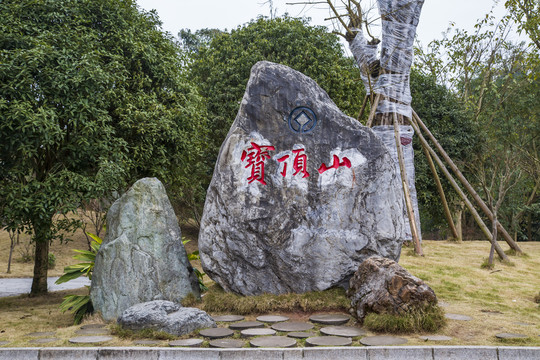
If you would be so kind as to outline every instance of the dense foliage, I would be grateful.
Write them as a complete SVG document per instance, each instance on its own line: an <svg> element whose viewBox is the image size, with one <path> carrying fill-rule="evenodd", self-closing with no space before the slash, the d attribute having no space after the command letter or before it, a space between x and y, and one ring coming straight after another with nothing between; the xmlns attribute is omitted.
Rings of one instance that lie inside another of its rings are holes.
<svg viewBox="0 0 540 360"><path fill-rule="evenodd" d="M204 109L196 90L183 74L178 49L173 40L159 30L159 21L154 13L139 12L134 0L7 0L0 2L0 168L0 215L3 227L31 232L36 243L35 268L32 294L46 292L47 257L49 242L60 236L62 230L74 225L72 220L55 221L54 217L75 209L85 199L102 197L122 188L135 179L145 176L156 176L180 190L198 186L197 165L204 138Z"/></svg>

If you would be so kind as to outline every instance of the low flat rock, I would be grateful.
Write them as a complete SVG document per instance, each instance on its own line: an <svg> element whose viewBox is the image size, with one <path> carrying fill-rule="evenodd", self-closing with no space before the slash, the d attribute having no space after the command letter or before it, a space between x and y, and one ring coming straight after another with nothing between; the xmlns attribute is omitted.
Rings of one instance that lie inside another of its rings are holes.
<svg viewBox="0 0 540 360"><path fill-rule="evenodd" d="M199 332L199 335L210 338L211 339L218 339L231 336L234 335L234 331L230 329L226 328L211 328L207 329L204 329Z"/></svg>
<svg viewBox="0 0 540 360"><path fill-rule="evenodd" d="M313 337L317 336L315 332L311 332L301 331L303 332L297 331L299 332L290 332L286 335L293 338L305 339L306 338Z"/></svg>
<svg viewBox="0 0 540 360"><path fill-rule="evenodd" d="M78 344L87 344L100 343L110 341L113 339L111 336L78 336L80 337L74 337L67 340L71 343Z"/></svg>
<svg viewBox="0 0 540 360"><path fill-rule="evenodd" d="M286 321L288 322L283 322L277 323L271 326L273 330L284 332L295 332L306 331L311 329L315 326L313 324L302 322Z"/></svg>
<svg viewBox="0 0 540 360"><path fill-rule="evenodd" d="M203 341L202 339L197 339L193 338L195 339L186 339L171 341L169 342L169 346L174 347L198 347L202 345Z"/></svg>
<svg viewBox="0 0 540 360"><path fill-rule="evenodd" d="M526 335L514 333L499 333L495 335L495 336L500 339L510 339L523 338L527 338L528 336Z"/></svg>
<svg viewBox="0 0 540 360"><path fill-rule="evenodd" d="M98 329L105 328L106 326L106 324L94 323L90 324L86 324L81 326L80 329Z"/></svg>
<svg viewBox="0 0 540 360"><path fill-rule="evenodd" d="M275 323L279 322L288 321L289 319L289 317L277 315L265 315L257 317L257 321L259 321L269 323Z"/></svg>
<svg viewBox="0 0 540 360"><path fill-rule="evenodd" d="M311 322L318 323L326 325L342 325L346 323L350 320L350 316L342 314L317 314L319 315L314 315L309 318Z"/></svg>
<svg viewBox="0 0 540 360"><path fill-rule="evenodd" d="M245 318L244 316L236 315L222 315L220 316L211 316L214 321L219 322L235 322L244 320Z"/></svg>
<svg viewBox="0 0 540 360"><path fill-rule="evenodd" d="M75 334L80 335L106 335L110 334L109 330L104 328L88 328L84 329L80 329L76 331L75 330Z"/></svg>
<svg viewBox="0 0 540 360"><path fill-rule="evenodd" d="M34 339L29 341L30 344L42 344L54 342L61 340L58 338L40 338L38 339Z"/></svg>
<svg viewBox="0 0 540 360"><path fill-rule="evenodd" d="M30 333L24 335L27 337L37 337L50 336L54 336L55 334L55 332L34 332Z"/></svg>
<svg viewBox="0 0 540 360"><path fill-rule="evenodd" d="M450 313L446 313L445 316L448 319L460 321L471 321L472 319L472 317L466 315Z"/></svg>
<svg viewBox="0 0 540 360"><path fill-rule="evenodd" d="M161 345L162 342L157 340L137 340L132 343L135 345L142 345L146 346L155 345Z"/></svg>
<svg viewBox="0 0 540 360"><path fill-rule="evenodd" d="M250 341L250 345L254 347L260 347L281 348L287 348L296 346L297 343L296 340L286 336L266 336L264 337L259 337L254 339Z"/></svg>
<svg viewBox="0 0 540 360"><path fill-rule="evenodd" d="M353 343L351 338L336 336L320 336L318 337L311 337L306 339L306 345L309 346L349 346Z"/></svg>
<svg viewBox="0 0 540 360"><path fill-rule="evenodd" d="M453 339L452 337L441 335L429 335L427 336L422 336L418 337L422 340L427 341L449 341Z"/></svg>
<svg viewBox="0 0 540 360"><path fill-rule="evenodd" d="M407 343L407 340L403 338L391 336L369 336L361 339L360 340L361 343L366 346L380 346L397 345L401 345Z"/></svg>
<svg viewBox="0 0 540 360"><path fill-rule="evenodd" d="M361 336L366 334L366 331L362 329L357 327L347 326L331 326L327 327L320 328L320 332L325 335L335 336L348 337L356 337Z"/></svg>
<svg viewBox="0 0 540 360"><path fill-rule="evenodd" d="M0 341L0 346L6 345L10 343L9 341Z"/></svg>
<svg viewBox="0 0 540 360"><path fill-rule="evenodd" d="M209 342L209 346L213 348L242 348L244 345L244 341L240 340L230 339L217 339Z"/></svg>
<svg viewBox="0 0 540 360"><path fill-rule="evenodd" d="M256 321L244 321L235 323L229 325L229 328L235 330L242 330L252 328L259 328L264 327L264 324L260 322Z"/></svg>
<svg viewBox="0 0 540 360"><path fill-rule="evenodd" d="M263 336L271 336L276 334L276 331L272 329L264 328L252 328L250 329L246 329L241 331L241 335L244 337Z"/></svg>

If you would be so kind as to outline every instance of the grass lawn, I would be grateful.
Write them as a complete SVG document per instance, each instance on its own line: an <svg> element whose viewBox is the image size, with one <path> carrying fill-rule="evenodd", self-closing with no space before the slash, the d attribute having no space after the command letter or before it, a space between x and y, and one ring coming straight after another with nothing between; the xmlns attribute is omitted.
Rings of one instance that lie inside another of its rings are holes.
<svg viewBox="0 0 540 360"><path fill-rule="evenodd" d="M441 241L423 241L425 257L416 257L411 248L403 247L400 264L413 274L427 282L434 290L444 307L445 312L471 316L473 321L462 321L448 320L448 325L437 334L451 336L454 340L434 345L499 345L540 346L540 305L535 302L535 297L540 291L540 243L519 243L527 256L511 256L512 264L503 264L497 261L493 270L482 269L481 265L489 252L489 243L485 241L469 241L461 243ZM71 315L59 313L58 306L66 294L85 294L86 288L55 293L33 299L26 296L0 298L0 341L10 341L9 346L32 346L25 334L38 331L56 331L56 335L60 340L46 346L72 346L67 341L80 326L71 326ZM261 313L285 314L295 320L307 320L311 314L318 312L347 312L344 291L334 290L327 292L302 295L278 296L264 295L260 297L244 298L224 293L206 277L206 283L211 287L201 303L189 304L204 309L212 314L237 312L245 314L247 320L253 320ZM18 261L23 244L28 241L28 237L21 237L21 244L15 248L11 274L6 274L9 245L9 238L5 232L0 232L0 277L31 277L33 264ZM72 263L72 248L85 249L86 241L82 233L76 233L67 245L53 244L52 251L57 257L57 266L48 273L52 276L60 275L64 266ZM121 333L124 338L117 337L106 346L130 346L137 334ZM183 235L192 240L186 245L188 253L196 249L196 234L192 228L183 228ZM499 340L494 335L501 332L525 334L529 338L516 340ZM428 344L418 338L419 334L399 335L408 339L408 345L423 345ZM84 322L100 322L99 317L94 317ZM358 339L354 339L353 345L359 345ZM193 263L200 269L200 262ZM167 343L164 339L162 345L166 347ZM501 243L502 248L509 248Z"/></svg>

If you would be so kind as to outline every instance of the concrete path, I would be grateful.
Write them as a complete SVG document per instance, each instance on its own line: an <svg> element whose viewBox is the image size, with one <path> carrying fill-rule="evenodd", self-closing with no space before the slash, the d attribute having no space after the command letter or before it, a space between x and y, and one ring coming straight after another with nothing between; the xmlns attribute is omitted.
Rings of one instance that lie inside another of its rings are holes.
<svg viewBox="0 0 540 360"><path fill-rule="evenodd" d="M0 280L0 297L14 296L24 294L30 293L32 281L32 278L4 278ZM57 291L71 289L75 289L90 285L90 281L85 277L80 277L59 285L55 285L54 282L60 277L48 277L48 291Z"/></svg>

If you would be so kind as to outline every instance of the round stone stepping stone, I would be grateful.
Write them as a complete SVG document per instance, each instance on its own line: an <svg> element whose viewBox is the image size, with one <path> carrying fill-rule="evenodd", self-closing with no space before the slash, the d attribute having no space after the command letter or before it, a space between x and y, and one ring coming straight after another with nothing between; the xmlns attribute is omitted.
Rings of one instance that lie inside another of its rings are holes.
<svg viewBox="0 0 540 360"><path fill-rule="evenodd" d="M264 323L263 323L256 321L244 321L235 323L229 325L229 328L235 330L242 330L252 328L259 328L264 327Z"/></svg>
<svg viewBox="0 0 540 360"><path fill-rule="evenodd" d="M422 340L429 341L449 341L453 339L452 337L441 335L429 335L428 336L424 336L418 337Z"/></svg>
<svg viewBox="0 0 540 360"><path fill-rule="evenodd" d="M207 328L209 329L204 329L199 332L199 335L210 338L211 339L218 339L231 336L234 335L234 331L230 329L226 328Z"/></svg>
<svg viewBox="0 0 540 360"><path fill-rule="evenodd" d="M309 323L303 322L285 321L287 322L283 322L277 323L272 325L271 328L277 331L284 332L295 332L306 331L311 329L315 326L314 325Z"/></svg>
<svg viewBox="0 0 540 360"><path fill-rule="evenodd" d="M324 335L334 336L349 337L356 337L361 336L367 333L362 329L357 327L347 326L331 326L327 327L324 327L319 330Z"/></svg>
<svg viewBox="0 0 540 360"><path fill-rule="evenodd" d="M399 345L407 343L407 340L403 338L396 337L390 336L368 336L361 339L360 338L360 342L364 345L369 346L380 346L395 345Z"/></svg>
<svg viewBox="0 0 540 360"><path fill-rule="evenodd" d="M80 329L98 329L105 328L106 326L106 324L90 323L92 324L86 324L81 326Z"/></svg>
<svg viewBox="0 0 540 360"><path fill-rule="evenodd" d="M229 339L217 339L209 342L209 346L213 348L239 348L243 347L244 343L245 342L241 340Z"/></svg>
<svg viewBox="0 0 540 360"><path fill-rule="evenodd" d="M527 335L512 333L499 333L495 335L495 336L500 339L512 339L521 338L525 338L529 337Z"/></svg>
<svg viewBox="0 0 540 360"><path fill-rule="evenodd" d="M514 322L514 324L521 326L531 326L535 325L533 323L519 322Z"/></svg>
<svg viewBox="0 0 540 360"><path fill-rule="evenodd" d="M445 316L448 319L462 321L470 321L473 319L469 316L460 314L446 313Z"/></svg>
<svg viewBox="0 0 540 360"><path fill-rule="evenodd" d="M317 336L315 332L290 332L286 335L293 338L305 339L306 338L313 337Z"/></svg>
<svg viewBox="0 0 540 360"><path fill-rule="evenodd" d="M110 333L108 329L100 328L88 328L84 329L80 329L76 331L75 330L75 334L82 335L106 335Z"/></svg>
<svg viewBox="0 0 540 360"><path fill-rule="evenodd" d="M59 340L61 339L55 338L41 338L37 339L34 339L29 341L29 343L34 344L42 344L54 342Z"/></svg>
<svg viewBox="0 0 540 360"><path fill-rule="evenodd" d="M321 336L317 337L311 337L306 339L306 345L311 346L348 346L352 344L352 339L347 337L335 336Z"/></svg>
<svg viewBox="0 0 540 360"><path fill-rule="evenodd" d="M281 348L295 347L297 343L296 340L286 336L266 336L264 337L259 337L254 339L250 341L250 345L254 347L262 347Z"/></svg>
<svg viewBox="0 0 540 360"><path fill-rule="evenodd" d="M0 341L0 346L6 345L10 343L9 341Z"/></svg>
<svg viewBox="0 0 540 360"><path fill-rule="evenodd" d="M133 342L136 345L160 345L161 343L161 341L155 340L137 340Z"/></svg>
<svg viewBox="0 0 540 360"><path fill-rule="evenodd" d="M255 320L262 322L270 323L274 323L281 322L289 320L289 317L277 315L262 315L264 316L260 316Z"/></svg>
<svg viewBox="0 0 540 360"><path fill-rule="evenodd" d="M109 341L113 339L111 336L81 336L77 337L74 337L67 340L71 343L89 344L94 343L99 343Z"/></svg>
<svg viewBox="0 0 540 360"><path fill-rule="evenodd" d="M185 339L181 340L170 341L168 346L177 347L198 347L202 345L203 341L202 339Z"/></svg>
<svg viewBox="0 0 540 360"><path fill-rule="evenodd" d="M350 320L350 316L342 314L320 314L318 315L314 315L309 318L312 322L318 323L326 325L342 325L346 323Z"/></svg>
<svg viewBox="0 0 540 360"><path fill-rule="evenodd" d="M32 332L34 333L29 333L24 336L31 337L38 337L47 336L51 336L55 335L55 332Z"/></svg>
<svg viewBox="0 0 540 360"><path fill-rule="evenodd" d="M264 336L275 335L276 331L272 329L264 328L252 328L250 329L246 329L241 331L241 335L244 337L260 336Z"/></svg>
<svg viewBox="0 0 540 360"><path fill-rule="evenodd" d="M244 316L236 315L222 315L220 316L211 316L214 321L219 322L235 322L244 320L245 318Z"/></svg>

